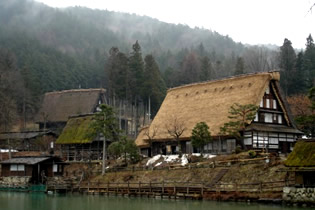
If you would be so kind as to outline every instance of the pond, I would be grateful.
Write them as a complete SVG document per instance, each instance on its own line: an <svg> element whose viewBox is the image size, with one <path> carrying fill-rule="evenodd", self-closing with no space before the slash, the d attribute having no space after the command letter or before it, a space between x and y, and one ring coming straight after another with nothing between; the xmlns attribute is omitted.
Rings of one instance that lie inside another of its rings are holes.
<svg viewBox="0 0 315 210"><path fill-rule="evenodd" d="M5 192L0 192L0 210L95 210L162 210L173 210L177 209L182 210L239 210L295 210L300 209L307 210L312 208L291 207L276 205L269 205L253 203L231 202L200 201L182 200L167 200L147 198L121 197L108 196L88 195L71 194L63 195L48 195L41 193L27 193Z"/></svg>

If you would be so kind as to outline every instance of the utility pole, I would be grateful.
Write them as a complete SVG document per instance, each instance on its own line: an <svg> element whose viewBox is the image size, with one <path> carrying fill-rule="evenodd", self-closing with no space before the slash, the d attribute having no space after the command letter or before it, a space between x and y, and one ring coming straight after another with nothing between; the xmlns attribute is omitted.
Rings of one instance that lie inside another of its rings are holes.
<svg viewBox="0 0 315 210"><path fill-rule="evenodd" d="M149 97L149 101L148 105L149 103L148 112L149 112L148 115L149 120L148 121L150 126L151 120L151 106L150 95Z"/></svg>
<svg viewBox="0 0 315 210"><path fill-rule="evenodd" d="M104 111L104 129L103 127L104 131L103 138L104 138L103 141L103 150L102 165L102 175L105 175L105 171L106 157L106 142L105 133L106 129L105 131L106 126L105 122L106 116Z"/></svg>

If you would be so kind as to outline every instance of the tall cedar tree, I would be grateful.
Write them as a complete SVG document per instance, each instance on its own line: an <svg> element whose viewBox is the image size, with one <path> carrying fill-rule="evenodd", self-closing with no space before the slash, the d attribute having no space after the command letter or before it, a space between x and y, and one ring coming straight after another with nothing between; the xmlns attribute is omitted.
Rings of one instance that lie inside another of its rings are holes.
<svg viewBox="0 0 315 210"><path fill-rule="evenodd" d="M244 74L245 67L244 66L244 59L242 57L238 57L236 62L234 75L237 75Z"/></svg>
<svg viewBox="0 0 315 210"><path fill-rule="evenodd" d="M136 101L143 96L143 89L142 85L144 80L144 64L141 51L141 47L139 44L137 40L136 42L132 47L133 50L129 58L129 65L130 75L129 82L131 90L131 94L133 98Z"/></svg>
<svg viewBox="0 0 315 210"><path fill-rule="evenodd" d="M209 126L204 122L200 122L196 124L192 131L191 142L192 146L199 149L202 155L203 151L204 146L208 144L212 139L211 134L209 130Z"/></svg>
<svg viewBox="0 0 315 210"><path fill-rule="evenodd" d="M206 56L205 56L201 58L201 68L200 81L206 81L211 79L212 78L212 74L213 68L212 70L212 65L209 58Z"/></svg>
<svg viewBox="0 0 315 210"><path fill-rule="evenodd" d="M230 120L229 122L225 123L224 124L220 129L220 133L224 135L227 135L235 137L245 150L245 148L244 142L242 136L243 134L244 136L245 129L248 124L254 119L258 109L258 106L251 104L247 104L243 105L236 103L234 103L230 108L228 117Z"/></svg>
<svg viewBox="0 0 315 210"><path fill-rule="evenodd" d="M285 37L283 45L280 48L280 59L279 66L281 69L281 79L280 83L281 83L284 90L285 95L287 96L290 94L290 90L293 85L295 77L293 73L294 73L296 59L296 55L294 49L293 49L291 41L286 38Z"/></svg>
<svg viewBox="0 0 315 210"><path fill-rule="evenodd" d="M166 91L166 87L163 79L160 73L160 71L157 63L152 55L147 55L145 58L144 77L145 79L143 85L143 94L145 103L146 105L149 97L150 97L151 105L152 115L151 117L153 118L157 112L164 98Z"/></svg>
<svg viewBox="0 0 315 210"><path fill-rule="evenodd" d="M307 87L308 89L314 87L315 85L315 45L312 37L311 34L307 37L307 39L306 48L304 56L304 67L307 73Z"/></svg>
<svg viewBox="0 0 315 210"><path fill-rule="evenodd" d="M128 60L127 56L124 53L120 52L118 48L114 47L112 47L109 52L110 55L106 63L105 67L105 71L107 75L108 90L110 96L116 95L119 99L127 99L130 94L130 90L128 82L129 75Z"/></svg>

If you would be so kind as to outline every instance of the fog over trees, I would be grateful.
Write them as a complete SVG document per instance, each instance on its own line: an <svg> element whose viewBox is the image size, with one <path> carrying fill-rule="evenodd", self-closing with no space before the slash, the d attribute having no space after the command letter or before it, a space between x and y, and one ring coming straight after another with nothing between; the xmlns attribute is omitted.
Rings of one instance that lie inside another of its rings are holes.
<svg viewBox="0 0 315 210"><path fill-rule="evenodd" d="M106 88L110 96L135 104L141 103L147 106L150 97L152 112L152 118L156 114L168 88L190 83L211 80L246 73L268 71L277 69L281 71L282 81L281 85L286 95L305 94L315 84L315 48L312 36L305 34L306 51L297 52L288 37L283 37L285 43L279 43L282 47L272 49L266 46L251 46L234 42L230 36L224 36L217 32L201 28L191 28L186 25L165 23L149 17L103 10L96 10L80 7L72 7L64 9L57 9L29 0L1 0L0 6L0 130L7 130L18 121L23 126L27 120L31 120L38 108L41 97L46 92L59 90L79 88Z"/></svg>

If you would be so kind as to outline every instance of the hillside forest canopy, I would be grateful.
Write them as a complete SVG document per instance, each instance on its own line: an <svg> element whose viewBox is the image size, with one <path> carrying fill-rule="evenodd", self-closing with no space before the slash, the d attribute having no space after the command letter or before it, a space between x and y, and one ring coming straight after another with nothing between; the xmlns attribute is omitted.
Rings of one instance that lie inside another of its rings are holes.
<svg viewBox="0 0 315 210"><path fill-rule="evenodd" d="M103 10L95 10L82 7L71 7L63 9L52 8L38 2L27 0L1 0L0 5L0 131L9 131L16 127L27 130L27 123L32 121L39 107L43 94L52 91L82 88L106 88L109 97L123 100L136 105L140 103L147 107L150 100L152 117L156 114L169 88L191 83L218 79L229 76L241 74L274 70L281 70L281 86L286 96L291 97L298 95L306 96L315 83L315 45L311 34L306 34L305 50L296 50L288 37L284 37L284 42L278 44L282 47L265 45L253 46L235 42L228 36L224 36L217 32L202 28L191 28L186 25L165 23L149 17ZM314 109L305 113L314 116Z"/></svg>

